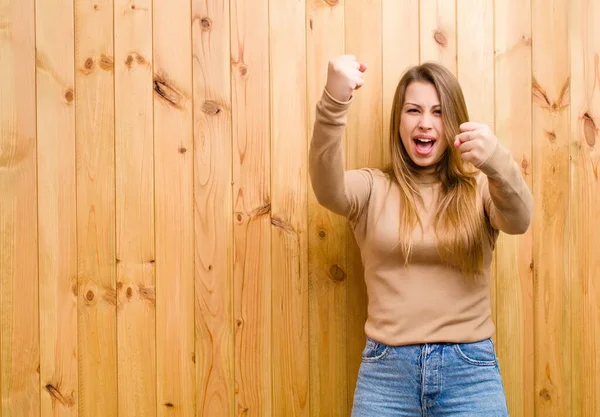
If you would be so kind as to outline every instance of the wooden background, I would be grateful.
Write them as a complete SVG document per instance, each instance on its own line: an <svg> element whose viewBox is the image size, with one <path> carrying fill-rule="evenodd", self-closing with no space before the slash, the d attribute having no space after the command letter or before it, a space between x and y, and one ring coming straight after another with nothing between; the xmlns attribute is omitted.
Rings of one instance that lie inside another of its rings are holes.
<svg viewBox="0 0 600 417"><path fill-rule="evenodd" d="M600 115L600 0L0 0L0 374L1 416L348 416L364 341L365 296L359 253L343 220L319 207L308 184L307 154L315 107L323 89L328 58L345 52L354 54L367 64L366 84L355 97L344 142L347 167L380 166L388 159L386 144L391 100L401 73L409 66L425 60L439 60L456 73L464 89L472 119L492 125L501 141L510 147L535 195L535 215L531 231L520 237L502 236L495 258L492 294L498 332L495 338L512 416L600 416L600 193L597 119Z"/></svg>

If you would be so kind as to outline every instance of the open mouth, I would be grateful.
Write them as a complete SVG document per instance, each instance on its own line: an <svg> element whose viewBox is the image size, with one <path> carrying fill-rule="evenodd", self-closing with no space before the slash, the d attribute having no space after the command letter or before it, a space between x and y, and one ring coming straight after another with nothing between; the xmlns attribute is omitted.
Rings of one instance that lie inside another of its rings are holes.
<svg viewBox="0 0 600 417"><path fill-rule="evenodd" d="M432 151L436 141L435 138L426 136L419 136L414 138L416 152L421 156L428 156Z"/></svg>

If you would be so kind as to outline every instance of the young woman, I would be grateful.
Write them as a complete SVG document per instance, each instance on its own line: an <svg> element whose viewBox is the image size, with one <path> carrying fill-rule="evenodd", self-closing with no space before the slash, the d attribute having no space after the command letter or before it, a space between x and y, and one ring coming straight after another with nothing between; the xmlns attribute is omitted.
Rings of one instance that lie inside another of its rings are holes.
<svg viewBox="0 0 600 417"><path fill-rule="evenodd" d="M310 151L310 173L313 189L320 204L332 211L347 218L360 248L369 303L365 329L367 337L354 398L353 416L508 416L503 384L492 339L494 331L490 303L490 265L495 242L500 231L510 234L522 234L529 228L532 212L532 196L516 162L486 125L470 122L460 85L452 73L438 64L428 63L409 69L398 83L391 112L389 144L393 161L386 170L367 168L345 171L341 141L354 91L363 85L366 67L351 56L345 55L330 60L325 89L316 109L316 117Z"/></svg>

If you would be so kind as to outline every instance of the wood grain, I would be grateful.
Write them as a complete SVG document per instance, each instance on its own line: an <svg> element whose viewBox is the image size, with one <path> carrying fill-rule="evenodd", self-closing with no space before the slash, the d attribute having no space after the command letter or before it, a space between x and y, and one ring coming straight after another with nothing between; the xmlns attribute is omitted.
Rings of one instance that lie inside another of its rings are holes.
<svg viewBox="0 0 600 417"><path fill-rule="evenodd" d="M234 191L234 313L236 329L235 334L235 412L245 416L272 416L272 350L271 345L272 323L271 302L272 298L271 261L271 221L270 94L268 0L249 2L242 0L235 0L231 3L231 29L233 165Z"/></svg>
<svg viewBox="0 0 600 417"><path fill-rule="evenodd" d="M457 75L457 5L455 1L439 0L420 0L419 4L420 32L420 62L434 61L443 65ZM486 33L492 28L485 28ZM462 26L460 31L463 32Z"/></svg>
<svg viewBox="0 0 600 417"><path fill-rule="evenodd" d="M40 354L39 308L38 297L38 253L36 163L36 83L35 60L35 21L34 0L0 3L0 265L0 380L1 415L8 417L16 415L40 415L40 386L38 369Z"/></svg>
<svg viewBox="0 0 600 417"><path fill-rule="evenodd" d="M277 395L273 396L273 415L290 416L308 416L309 368L307 237L307 189L308 173L306 99L306 58L305 1L286 0L269 3L271 111L271 188L272 199L271 212L272 278L272 305L273 323L271 344L272 348L273 387L277 387Z"/></svg>
<svg viewBox="0 0 600 417"><path fill-rule="evenodd" d="M37 116L38 186L39 273L40 373L40 386L41 416L77 417L78 412L77 313L77 235L75 121L74 29L73 2L64 0L53 4L38 1L36 5Z"/></svg>
<svg viewBox="0 0 600 417"><path fill-rule="evenodd" d="M597 22L600 17L600 4L592 1L579 0L569 2L569 38L571 85L570 137L569 142L570 178L569 211L569 285L572 292L571 315L571 362L566 364L566 371L571 367L572 406L569 415L576 417L586 417L600 415L600 287L597 282L600 265L600 248L598 244L598 232L600 228L600 186L598 169L600 161L597 123L600 116L600 42Z"/></svg>
<svg viewBox="0 0 600 417"><path fill-rule="evenodd" d="M514 416L533 416L534 397L533 392L534 381L533 352L533 295L532 246L533 226L525 236L512 236L501 233L496 248L496 295L497 305L496 324L498 336L497 349L510 414ZM511 150L528 185L532 188L532 124L531 75L531 27L530 2L511 0L494 3L495 51L495 131L500 142Z"/></svg>
<svg viewBox="0 0 600 417"><path fill-rule="evenodd" d="M347 222L343 217L336 215L318 204L309 180L308 191L308 250L309 306L310 370L310 413L311 417L330 416L348 416L347 385L346 329L347 287L346 241L348 235ZM326 81L328 63L330 59L344 53L344 1L327 5L317 1L307 1L307 89L309 142L311 138L315 119L315 108L323 93ZM345 135L342 140L345 145Z"/></svg>
<svg viewBox="0 0 600 417"><path fill-rule="evenodd" d="M348 116L347 138L348 144L346 151L348 169L367 167L382 168L384 152L387 143L383 138L382 53L382 0L348 0L346 4L345 28L346 44L346 51L356 54L368 67L365 77L365 84L355 96L354 102ZM352 235L347 242L348 281L347 324L348 385L348 402L351 407L361 360L361 353L365 346L364 326L367 318L367 297L360 251Z"/></svg>
<svg viewBox="0 0 600 417"><path fill-rule="evenodd" d="M382 14L383 18L382 25L382 68L383 132L382 140L383 154L383 165L391 162L389 141L391 112L394 97L397 86L403 74L411 67L419 64L420 47L419 38L419 0L382 0Z"/></svg>
<svg viewBox="0 0 600 417"><path fill-rule="evenodd" d="M569 279L569 227L568 223L569 197L569 136L570 84L568 34L568 0L539 1L532 0L532 54L533 138L534 142L533 179L534 200L538 208L534 215L534 231L533 235L535 314L534 334L535 340L534 358L535 362L535 415L547 417L570 415L571 411L571 364L571 293Z"/></svg>
<svg viewBox="0 0 600 417"><path fill-rule="evenodd" d="M492 0L458 0L457 9L458 45L458 54L457 75L462 87L471 120L487 124L494 129L494 39L493 25L494 11Z"/></svg>
<svg viewBox="0 0 600 417"><path fill-rule="evenodd" d="M115 225L115 171L114 116L113 1L109 0L94 2L76 0L75 5L75 22L76 138L77 180L78 303L78 352L85 352L79 355L79 414L86 417L112 415L117 414L117 373L116 296Z"/></svg>
<svg viewBox="0 0 600 417"><path fill-rule="evenodd" d="M191 0L154 0L153 5L154 113L155 219L156 283L156 325L157 383L157 416L193 416L196 412L195 362L194 295L194 156L192 103Z"/></svg>
<svg viewBox="0 0 600 417"><path fill-rule="evenodd" d="M118 365L118 416L142 416L154 417L156 413L156 338L154 220L154 183L153 160L154 148L153 125L152 54L152 0L139 0L133 3L129 0L115 0L115 134L116 166L116 203L117 303Z"/></svg>
<svg viewBox="0 0 600 417"><path fill-rule="evenodd" d="M233 234L231 96L229 3L218 0L194 0L192 4L192 22L194 97L194 153L195 278L196 286L195 300L196 356L196 416L234 416L234 336L233 313Z"/></svg>

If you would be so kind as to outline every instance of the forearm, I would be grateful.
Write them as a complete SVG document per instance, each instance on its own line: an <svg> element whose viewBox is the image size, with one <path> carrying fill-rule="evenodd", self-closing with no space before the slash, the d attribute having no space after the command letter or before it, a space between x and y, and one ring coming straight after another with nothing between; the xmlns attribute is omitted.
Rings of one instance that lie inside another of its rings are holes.
<svg viewBox="0 0 600 417"><path fill-rule="evenodd" d="M347 117L346 117L350 102L343 103L335 100L324 90L321 100L316 105L316 115L309 153L309 172L313 189L316 197L321 205L343 216L348 213L350 204L346 195L344 178L345 174L342 140L346 125Z"/></svg>
<svg viewBox="0 0 600 417"><path fill-rule="evenodd" d="M487 191L488 197L485 203L492 226L509 234L521 234L526 232L531 222L533 207L533 198L530 190L522 175L518 165L508 150L498 143L496 148L488 160L479 168L487 177Z"/></svg>

